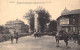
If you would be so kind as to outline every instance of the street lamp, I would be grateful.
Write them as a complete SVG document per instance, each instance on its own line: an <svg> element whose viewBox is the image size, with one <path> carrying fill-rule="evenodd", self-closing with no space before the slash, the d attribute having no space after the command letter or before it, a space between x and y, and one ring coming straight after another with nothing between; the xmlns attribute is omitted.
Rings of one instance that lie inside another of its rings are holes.
<svg viewBox="0 0 80 50"><path fill-rule="evenodd" d="M48 33L48 28L50 23L45 24L48 26L46 26L46 30Z"/></svg>

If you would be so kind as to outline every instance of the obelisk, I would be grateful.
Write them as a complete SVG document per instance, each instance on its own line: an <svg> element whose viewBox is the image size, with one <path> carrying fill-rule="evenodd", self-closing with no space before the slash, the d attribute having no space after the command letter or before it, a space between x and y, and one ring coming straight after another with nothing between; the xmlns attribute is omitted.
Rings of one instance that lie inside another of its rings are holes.
<svg viewBox="0 0 80 50"><path fill-rule="evenodd" d="M38 32L38 15L35 11L34 20L34 34Z"/></svg>

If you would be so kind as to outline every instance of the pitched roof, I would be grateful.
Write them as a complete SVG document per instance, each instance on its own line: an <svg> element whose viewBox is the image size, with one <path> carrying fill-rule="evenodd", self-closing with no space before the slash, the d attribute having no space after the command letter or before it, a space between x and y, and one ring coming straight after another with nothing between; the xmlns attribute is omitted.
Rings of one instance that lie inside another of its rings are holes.
<svg viewBox="0 0 80 50"><path fill-rule="evenodd" d="M69 11L69 10L65 8L62 12L61 15L61 16L64 15L75 14L80 14L80 9L73 10Z"/></svg>
<svg viewBox="0 0 80 50"><path fill-rule="evenodd" d="M75 9L77 10L73 10L68 13L70 14L80 14L80 9Z"/></svg>

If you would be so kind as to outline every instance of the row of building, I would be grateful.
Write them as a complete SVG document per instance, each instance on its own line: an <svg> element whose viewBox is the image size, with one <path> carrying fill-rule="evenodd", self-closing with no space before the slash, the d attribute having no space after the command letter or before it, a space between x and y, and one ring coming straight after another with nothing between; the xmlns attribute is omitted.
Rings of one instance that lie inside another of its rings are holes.
<svg viewBox="0 0 80 50"><path fill-rule="evenodd" d="M61 14L62 15L57 18L57 31L59 32L61 30L65 30L67 32L71 32L80 33L80 9L73 10L69 11L69 10L65 8L62 12Z"/></svg>
<svg viewBox="0 0 80 50"><path fill-rule="evenodd" d="M5 26L9 31L10 32L15 30L16 32L21 33L27 33L28 31L28 25L24 24L24 22L20 20L16 19L16 20L6 22Z"/></svg>
<svg viewBox="0 0 80 50"><path fill-rule="evenodd" d="M59 32L61 30L65 30L67 32L71 32L80 33L80 9L73 10L69 11L69 10L65 8L62 12L61 14L62 15L58 17L57 20L57 32ZM11 21L6 22L5 27L7 27L9 29L9 33L12 29L16 29L14 30L19 33L24 33L28 32L29 28L28 29L28 25L24 24L24 22L20 20L16 19L17 20Z"/></svg>

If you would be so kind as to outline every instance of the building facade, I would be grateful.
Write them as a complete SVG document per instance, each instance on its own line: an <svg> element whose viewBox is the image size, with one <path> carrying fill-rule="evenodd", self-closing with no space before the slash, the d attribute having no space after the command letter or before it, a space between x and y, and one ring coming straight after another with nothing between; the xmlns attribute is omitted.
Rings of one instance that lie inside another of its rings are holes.
<svg viewBox="0 0 80 50"><path fill-rule="evenodd" d="M61 30L65 30L67 32L71 32L80 33L80 9L72 10L70 11L65 8L62 12L60 17L57 18L57 31L59 32Z"/></svg>
<svg viewBox="0 0 80 50"><path fill-rule="evenodd" d="M10 21L6 22L5 26L9 29L9 32L13 30L14 32L14 30L19 33L24 33L28 32L28 25L25 25L23 21L17 19L13 21Z"/></svg>

